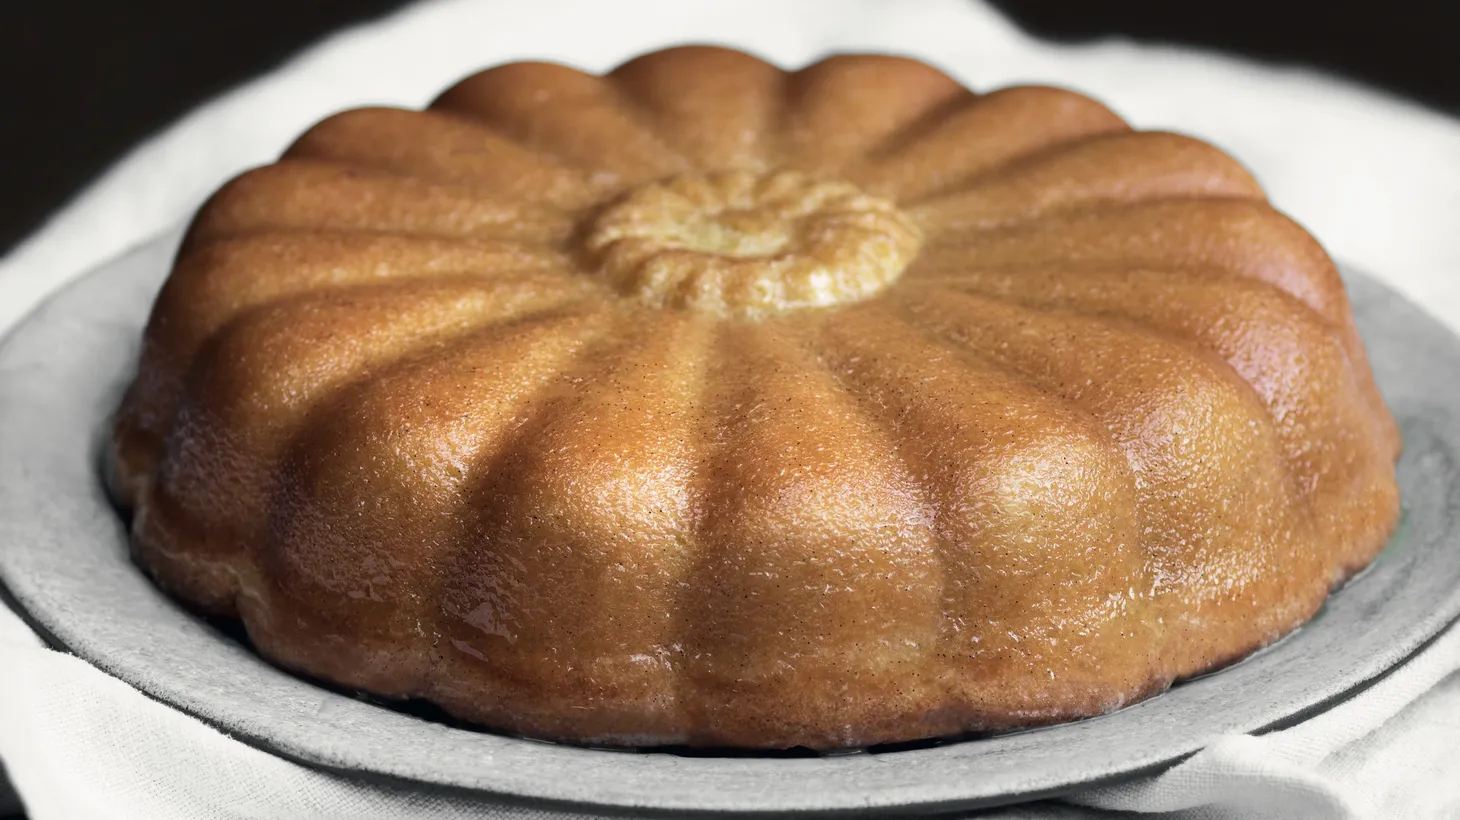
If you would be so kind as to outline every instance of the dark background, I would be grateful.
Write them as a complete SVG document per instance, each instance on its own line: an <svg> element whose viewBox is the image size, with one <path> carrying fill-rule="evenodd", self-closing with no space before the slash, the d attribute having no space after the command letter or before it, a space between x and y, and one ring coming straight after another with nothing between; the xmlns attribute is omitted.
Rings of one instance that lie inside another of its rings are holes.
<svg viewBox="0 0 1460 820"><path fill-rule="evenodd" d="M206 98L272 67L336 27L378 16L405 4L397 0L214 0L134 0L124 3L44 1L5 3L0 68L0 252L4 251L130 146ZM1191 2L1184 0L993 0L1008 15L1035 34L1070 42L1115 35L1155 42L1195 44L1279 62L1315 66L1410 96L1432 106L1460 115L1460 24L1453 0L1358 2L1303 0Z"/></svg>

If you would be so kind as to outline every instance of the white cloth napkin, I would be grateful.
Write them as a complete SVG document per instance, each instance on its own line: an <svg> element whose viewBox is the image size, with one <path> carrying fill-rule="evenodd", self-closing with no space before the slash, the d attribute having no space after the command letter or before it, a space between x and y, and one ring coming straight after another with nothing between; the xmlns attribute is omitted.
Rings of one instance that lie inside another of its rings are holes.
<svg viewBox="0 0 1460 820"><path fill-rule="evenodd" d="M1069 85L1100 97L1138 126L1195 133L1227 149L1254 171L1278 205L1307 225L1335 255L1383 278L1456 329L1460 322L1460 122L1399 100L1315 74L1186 51L1113 42L1083 47L1054 46L1033 41L980 3L956 0L655 0L512 2L505 0L443 0L415 6L382 21L336 35L279 70L209 103L132 152L0 263L0 331L58 286L127 248L181 222L217 184L246 167L268 161L309 124L335 109L369 103L419 106L451 81L481 66L516 58L550 58L601 71L642 50L688 41L734 44L789 66L835 50L890 50L929 59L978 89L1025 80ZM0 605L0 757L34 818L279 818L312 817L547 818L559 815L359 782L302 767L253 749L148 698L74 657L46 649L15 615ZM1224 739L1162 775L1081 795L1069 803L1045 803L994 812L993 817L1066 818L1116 811L1173 813L1181 817L1452 817L1460 813L1460 630L1452 630L1397 672L1356 698L1287 731Z"/></svg>

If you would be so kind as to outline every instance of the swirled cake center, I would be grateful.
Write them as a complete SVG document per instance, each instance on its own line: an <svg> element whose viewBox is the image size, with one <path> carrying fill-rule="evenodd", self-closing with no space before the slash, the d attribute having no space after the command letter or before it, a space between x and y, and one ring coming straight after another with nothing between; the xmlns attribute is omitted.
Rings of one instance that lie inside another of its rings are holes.
<svg viewBox="0 0 1460 820"><path fill-rule="evenodd" d="M917 253L922 237L915 224L889 200L866 194L851 184L787 170L766 174L739 171L710 174L689 174L637 188L599 214L586 233L586 246L597 260L599 272L613 281L622 292L656 306L697 310L724 316L755 318L806 308L824 307L867 299L895 281Z"/></svg>

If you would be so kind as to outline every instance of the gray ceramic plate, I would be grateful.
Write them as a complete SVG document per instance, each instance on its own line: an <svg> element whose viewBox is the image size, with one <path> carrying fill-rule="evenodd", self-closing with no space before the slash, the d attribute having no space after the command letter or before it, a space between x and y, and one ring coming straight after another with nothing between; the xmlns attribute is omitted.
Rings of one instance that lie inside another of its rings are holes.
<svg viewBox="0 0 1460 820"><path fill-rule="evenodd" d="M1460 432L1460 342L1426 314L1370 279L1350 276L1351 294L1383 390L1400 420L1408 446L1399 474L1407 510L1399 532L1373 567L1336 594L1315 620L1286 640L1234 667L1178 686L1162 696L1104 717L1034 731L917 749L815 758L711 757L587 750L458 729L338 694L275 669L239 643L160 596L128 559L123 526L97 481L98 440L133 364L139 332L178 239L174 234L138 249L71 286L23 323L0 349L0 573L12 599L50 639L151 695L275 753L315 766L493 794L510 802L662 812L885 811L901 814L985 805L1073 791L1166 766L1226 733L1259 731L1289 724L1366 686L1424 645L1460 612L1460 551L1451 532L1460 505L1456 469Z"/></svg>

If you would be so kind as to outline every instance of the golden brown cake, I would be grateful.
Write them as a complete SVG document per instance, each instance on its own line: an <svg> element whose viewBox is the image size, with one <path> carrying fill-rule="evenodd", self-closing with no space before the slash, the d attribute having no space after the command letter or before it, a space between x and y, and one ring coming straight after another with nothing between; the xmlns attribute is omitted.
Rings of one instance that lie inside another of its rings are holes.
<svg viewBox="0 0 1460 820"><path fill-rule="evenodd" d="M928 65L889 56L837 56L790 73L734 50L683 48L644 55L601 77L542 62L504 65L463 80L424 111L371 108L340 113L311 128L277 162L234 179L199 211L148 323L138 374L117 416L112 487L133 514L135 556L166 590L202 611L240 618L261 654L290 669L381 696L426 698L465 719L508 732L581 743L831 749L1056 722L1110 711L1264 646L1311 617L1332 586L1374 557L1397 519L1397 428L1376 390L1336 267L1313 238L1274 208L1235 160L1189 136L1135 131L1095 100L1053 87L1015 87L977 95Z"/></svg>

